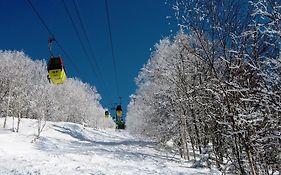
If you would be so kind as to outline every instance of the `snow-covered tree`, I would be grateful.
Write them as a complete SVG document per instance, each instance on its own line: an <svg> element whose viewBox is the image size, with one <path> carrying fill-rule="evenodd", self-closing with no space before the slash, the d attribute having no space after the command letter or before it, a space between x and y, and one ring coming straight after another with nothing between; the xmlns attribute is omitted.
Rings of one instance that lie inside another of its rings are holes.
<svg viewBox="0 0 281 175"><path fill-rule="evenodd" d="M132 99L128 109L127 122L131 124L128 128L140 134L144 133L148 136L152 136L162 141L173 139L179 147L183 158L188 159L188 145L191 145L193 152L197 150L202 154L209 153L209 160L214 160L218 168L225 173L246 174L269 174L279 171L278 166L280 162L280 125L280 6L280 1L270 1L260 0L247 2L238 0L224 1L213 0L209 1L192 1L177 1L173 7L181 30L173 40L165 39L158 44L149 61L140 72L137 81L138 89ZM207 145L212 144L212 149Z"/></svg>
<svg viewBox="0 0 281 175"><path fill-rule="evenodd" d="M128 115L127 119L128 129L131 130L130 127L137 128L133 123L139 123L133 120L144 121L141 131L144 130L148 135L153 136L164 142L172 139L177 142L181 151L182 155L185 159L189 159L189 153L187 145L187 140L191 133L199 134L199 126L195 117L190 111L195 110L196 106L193 104L195 91L194 90L196 85L195 80L199 79L196 74L200 74L202 68L198 67L200 60L196 56L192 54L188 44L189 39L188 36L180 32L173 41L166 39L162 40L156 47L156 50L146 66L142 70L137 80L139 88L134 97L135 98L134 102L131 102L128 111ZM138 113L138 118L132 118L136 115L130 113ZM139 116L145 116L145 119L139 119ZM201 142L200 141L196 144L199 146ZM198 129L194 132L194 128ZM138 105L132 105L132 103L136 104ZM139 130L131 129L135 131ZM200 140L198 137L197 141Z"/></svg>
<svg viewBox="0 0 281 175"><path fill-rule="evenodd" d="M18 131L21 117L28 118L38 119L38 136L39 136L44 127L44 123L48 120L55 121L63 121L74 122L98 128L103 128L107 126L111 126L113 122L112 120L104 120L104 110L99 102L101 98L94 87L82 82L77 79L73 79L69 78L63 85L54 85L49 83L47 79L46 62L38 60L34 61L32 60L22 52L14 51L0 51L0 83L1 81L0 97L1 117L5 117L3 126L6 127L6 121L10 116L14 120L15 116L18 120L16 127L14 121L12 128L16 131Z"/></svg>

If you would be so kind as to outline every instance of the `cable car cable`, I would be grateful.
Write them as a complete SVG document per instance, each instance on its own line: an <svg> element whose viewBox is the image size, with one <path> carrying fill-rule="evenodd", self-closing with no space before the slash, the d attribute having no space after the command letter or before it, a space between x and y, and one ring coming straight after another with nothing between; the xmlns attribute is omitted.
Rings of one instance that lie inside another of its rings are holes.
<svg viewBox="0 0 281 175"><path fill-rule="evenodd" d="M115 76L113 77L115 77L115 81L117 89L117 94L119 97L119 86L118 81L116 61L115 56L113 44L112 34L110 18L108 4L107 0L105 0L105 4L106 10L107 21L109 33L110 44L112 57L114 69Z"/></svg>
<svg viewBox="0 0 281 175"><path fill-rule="evenodd" d="M78 19L82 29L82 31L86 39L88 45L90 49L90 53L98 70L99 74L101 72L98 64L93 50L91 46L92 46L90 42L89 38L87 34L86 29L81 16L80 13L78 5L78 2L74 0L73 0L74 8L75 6L75 11L78 17Z"/></svg>
<svg viewBox="0 0 281 175"><path fill-rule="evenodd" d="M94 66L92 62L85 46L83 42L82 43L82 39L78 30L73 19L67 6L65 2L65 0L61 0L67 13L67 15L69 18L71 22L72 26L74 29L76 35L79 40L80 43L82 47L84 53L89 62L92 69L91 69L98 79L98 81L102 82L101 81L97 73L95 70Z"/></svg>
<svg viewBox="0 0 281 175"><path fill-rule="evenodd" d="M75 11L78 17L78 19L82 29L82 33L83 33L85 37L90 50L91 57L92 57L96 66L97 70L97 72L101 78L102 82L104 85L105 90L111 94L111 90L110 92L108 86L104 80L103 76L102 75L101 70L99 66L98 62L96 58L95 53L93 49L92 45L88 36L88 33L86 29L86 26L85 26L81 16L79 6L77 0L72 0L74 5Z"/></svg>
<svg viewBox="0 0 281 175"><path fill-rule="evenodd" d="M123 117L123 113L121 103L121 98L122 98L119 94L119 82L117 76L118 78L117 70L116 57L115 57L113 41L112 36L112 31L110 18L109 9L108 1L106 0L105 1L106 13L108 28L109 32L109 36L111 49L112 58L114 67L115 78L117 89L117 91L119 99L119 105L116 106L116 111L117 123L118 129L124 129L125 127L124 121L121 120L123 120L122 115Z"/></svg>
<svg viewBox="0 0 281 175"><path fill-rule="evenodd" d="M102 89L106 89L104 90L109 91L102 76L101 77L101 73L99 73L98 65L96 64L97 65L97 69L95 69L95 67L92 61L91 62L91 57L88 52L85 45L79 32L78 27L77 27L66 3L65 0L61 0L64 6L65 10L67 13L67 15L71 22L71 24L74 30L76 35L79 40L80 44L82 47L84 53L88 61L89 63L90 61L91 70L97 78L97 79L100 83L102 87Z"/></svg>
<svg viewBox="0 0 281 175"><path fill-rule="evenodd" d="M50 29L41 16L34 6L30 0L27 0L27 1L35 13L39 19L40 21L47 30L51 36L52 37L54 38L54 35Z"/></svg>
<svg viewBox="0 0 281 175"><path fill-rule="evenodd" d="M32 7L31 8L35 14L39 19L40 21L48 32L52 38L56 38L56 42L58 46L62 51L67 58L68 58L70 62L73 66L73 67L76 71L77 72L81 75L82 75L81 73L74 63L73 59L69 56L69 54L65 51L60 43L57 39L54 34L48 26L47 24L39 13L35 7L32 3L31 0L27 0L28 4Z"/></svg>

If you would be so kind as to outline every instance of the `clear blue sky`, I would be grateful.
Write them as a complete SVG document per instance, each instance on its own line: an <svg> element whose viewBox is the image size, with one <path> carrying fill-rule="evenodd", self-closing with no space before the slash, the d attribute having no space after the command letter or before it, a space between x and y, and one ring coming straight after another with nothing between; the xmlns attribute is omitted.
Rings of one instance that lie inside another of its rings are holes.
<svg viewBox="0 0 281 175"><path fill-rule="evenodd" d="M102 98L101 103L103 106L109 108L119 101L117 96L122 96L122 103L124 111L129 101L129 95L134 93L136 89L134 79L137 75L140 69L148 60L152 51L154 44L164 37L169 36L175 32L176 26L172 20L165 17L174 15L170 5L165 4L166 0L108 0L112 38L114 49L118 79L119 93L118 92L115 81L113 61L111 51L105 4L105 0L77 0L79 7L81 16L86 28L89 39L92 45L92 51L93 51L102 75L102 80L96 76L92 70L93 68L84 52L77 36L61 0L31 0L31 1L59 42L70 57L66 57L58 47L54 47L54 54L59 54L63 56L65 67L68 77L77 77L83 81L95 86ZM22 50L33 59L43 59L48 60L49 54L47 46L47 40L50 35L39 20L26 0L0 0L0 17L1 21L0 34L1 38L0 43L0 49L18 50ZM72 0L65 0L67 6L79 31L85 46L90 54L90 50L81 28ZM94 67L97 73L97 68L92 60ZM75 66L71 63L74 61Z"/></svg>

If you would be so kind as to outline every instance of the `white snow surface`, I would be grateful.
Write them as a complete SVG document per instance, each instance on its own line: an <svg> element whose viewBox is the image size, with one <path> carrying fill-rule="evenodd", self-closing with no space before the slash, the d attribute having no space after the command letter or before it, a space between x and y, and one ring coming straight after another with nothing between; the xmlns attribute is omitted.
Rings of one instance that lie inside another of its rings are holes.
<svg viewBox="0 0 281 175"><path fill-rule="evenodd" d="M83 174L91 175L126 175L153 174L170 175L174 174L189 175L211 175L220 174L217 170L202 168L189 168L192 166L190 162L181 160L180 158L160 148L156 143L151 141L138 139L131 136L124 130L115 130L111 129L105 130L99 130L82 126L78 124L63 122L47 122L46 126L42 133L40 138L34 141L37 127L37 121L29 119L22 119L20 127L19 133L12 132L12 129L2 129L3 119L0 117L0 175L85 175ZM8 121L8 126L12 125L10 117Z"/></svg>

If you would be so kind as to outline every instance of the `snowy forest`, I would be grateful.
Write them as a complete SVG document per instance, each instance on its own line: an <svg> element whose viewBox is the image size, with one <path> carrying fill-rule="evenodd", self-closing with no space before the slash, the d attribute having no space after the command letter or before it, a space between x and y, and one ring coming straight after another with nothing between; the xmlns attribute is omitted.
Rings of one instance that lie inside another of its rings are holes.
<svg viewBox="0 0 281 175"><path fill-rule="evenodd" d="M76 79L69 78L63 85L54 85L50 83L47 78L46 62L43 60L38 60L34 61L22 52L16 51L0 51L0 116L5 118L4 123L0 124L5 128L12 128L16 133L20 128L20 122L21 118L29 118L38 120L38 132L38 137L44 128L46 121L58 121L73 122L96 128L100 128L115 127L114 122L109 118L104 118L104 110L99 102L101 98L95 88ZM7 126L6 122L8 118L13 120L13 126Z"/></svg>
<svg viewBox="0 0 281 175"><path fill-rule="evenodd" d="M273 0L265 0L243 1L238 0L222 1L218 0L202 1L193 0L185 1L180 0L172 5L179 28L179 32L173 37L165 38L155 45L155 49L147 63L143 67L136 78L137 89L135 93L131 95L126 121L128 130L132 133L154 139L162 143L172 143L183 159L190 160L200 160L209 166L214 165L224 174L249 174L258 175L281 174L281 88L281 1Z"/></svg>

